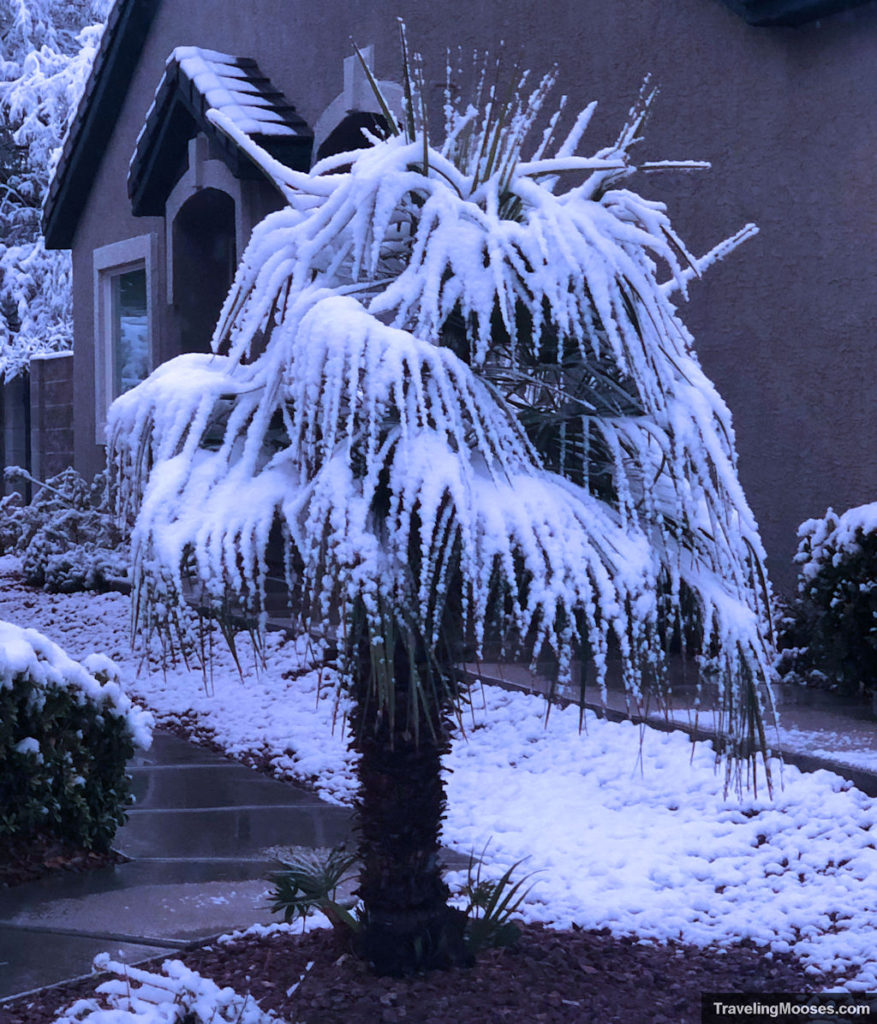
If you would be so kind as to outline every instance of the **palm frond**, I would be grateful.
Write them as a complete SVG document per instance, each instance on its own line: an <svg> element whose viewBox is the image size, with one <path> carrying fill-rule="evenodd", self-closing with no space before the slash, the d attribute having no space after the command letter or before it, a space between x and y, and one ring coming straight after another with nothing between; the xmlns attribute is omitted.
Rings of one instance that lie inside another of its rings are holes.
<svg viewBox="0 0 877 1024"><path fill-rule="evenodd" d="M405 714L416 732L457 689L451 660L498 637L509 654L535 658L548 651L568 679L576 652L588 650L598 683L605 679L610 651L619 654L625 685L637 692L647 677L660 687L666 637L684 616L721 669L733 753L743 755L760 742L771 659L768 586L757 527L739 484L730 414L700 367L670 295L752 231L748 227L700 261L691 256L662 206L623 187L654 92L648 84L614 145L584 159L576 151L594 107L586 108L553 154L548 150L558 119L544 112L553 72L532 87L516 72L511 89L484 66L475 105L445 99L446 138L437 146L428 137L422 75L405 42L407 130L349 155L347 173L293 178L266 162L289 204L254 231L214 338L215 357L186 356L165 367L113 406L111 459L127 500L141 507L135 539L140 607L184 591L182 566L188 562L201 582L206 605L222 609L230 592L243 596L250 616L264 615L264 550L279 525L288 580L301 628L328 621L368 639L373 702L389 715ZM411 651L415 685L397 708L392 650ZM692 612L678 612L683 593ZM534 135L532 159L522 156Z"/></svg>

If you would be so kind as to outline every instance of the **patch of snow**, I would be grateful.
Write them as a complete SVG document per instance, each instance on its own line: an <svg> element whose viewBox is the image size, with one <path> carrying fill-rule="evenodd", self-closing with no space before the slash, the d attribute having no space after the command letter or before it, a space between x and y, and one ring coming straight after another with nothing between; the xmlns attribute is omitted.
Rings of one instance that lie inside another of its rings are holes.
<svg viewBox="0 0 877 1024"><path fill-rule="evenodd" d="M255 938L263 938L278 934L302 934L309 931L333 927L330 921L322 912L314 911L305 918L292 923L279 922L267 925L263 924L257 924L222 935L216 941L220 944L230 944L242 939Z"/></svg>
<svg viewBox="0 0 877 1024"><path fill-rule="evenodd" d="M32 357L32 361L48 361L60 358L68 358L73 356L73 351L69 349L65 350L52 352L41 352L35 353Z"/></svg>
<svg viewBox="0 0 877 1024"><path fill-rule="evenodd" d="M284 120L280 112L270 109L272 101L258 92L254 84L248 80L246 70L237 66L233 56L192 46L181 46L174 50L169 60L178 62L180 69L205 98L210 107L220 110L247 134L283 136L297 135L296 130Z"/></svg>
<svg viewBox="0 0 877 1024"><path fill-rule="evenodd" d="M41 757L39 742L33 737L26 737L16 744L14 748L18 753L27 754L32 754L38 758Z"/></svg>

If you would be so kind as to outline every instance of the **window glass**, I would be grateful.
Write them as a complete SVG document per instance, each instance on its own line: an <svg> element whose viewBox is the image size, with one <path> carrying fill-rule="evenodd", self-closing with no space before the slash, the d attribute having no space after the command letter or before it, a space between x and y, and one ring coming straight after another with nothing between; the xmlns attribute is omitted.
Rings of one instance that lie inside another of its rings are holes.
<svg viewBox="0 0 877 1024"><path fill-rule="evenodd" d="M149 349L146 274L145 268L138 268L113 275L111 279L111 331L113 374L113 394L118 395L128 390L146 378L149 373Z"/></svg>

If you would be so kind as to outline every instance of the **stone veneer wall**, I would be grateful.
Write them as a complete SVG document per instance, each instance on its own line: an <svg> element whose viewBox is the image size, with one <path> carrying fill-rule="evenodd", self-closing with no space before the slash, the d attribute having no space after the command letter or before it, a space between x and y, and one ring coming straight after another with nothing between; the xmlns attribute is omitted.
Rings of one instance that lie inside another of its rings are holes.
<svg viewBox="0 0 877 1024"><path fill-rule="evenodd" d="M31 474L41 480L45 480L73 464L73 353L63 353L35 357L30 365L31 441Z"/></svg>

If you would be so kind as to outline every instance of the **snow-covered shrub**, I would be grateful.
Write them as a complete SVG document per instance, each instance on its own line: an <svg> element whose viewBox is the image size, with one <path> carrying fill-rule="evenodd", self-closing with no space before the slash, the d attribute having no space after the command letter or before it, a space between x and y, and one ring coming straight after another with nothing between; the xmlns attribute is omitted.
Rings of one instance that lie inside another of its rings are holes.
<svg viewBox="0 0 877 1024"><path fill-rule="evenodd" d="M838 516L830 507L823 518L807 520L798 528L799 546L795 559L798 566L798 591L785 632L780 669L849 694L877 695L877 506L876 502L851 509Z"/></svg>
<svg viewBox="0 0 877 1024"><path fill-rule="evenodd" d="M135 749L146 749L151 741L151 715L133 705L120 686L116 666L104 656L91 655L81 664L68 657L58 646L36 631L0 621L0 836L26 837L34 833L47 834L91 849L106 850L123 818L130 791L125 766Z"/></svg>
<svg viewBox="0 0 877 1024"><path fill-rule="evenodd" d="M53 592L115 589L125 584L128 574L129 548L119 522L109 509L104 474L98 474L90 484L71 467L42 484L17 467L6 469L7 478L28 478L39 487L32 501L26 505L17 492L0 500L0 552L10 551L22 556L22 569L26 582Z"/></svg>
<svg viewBox="0 0 877 1024"><path fill-rule="evenodd" d="M220 988L211 980L188 968L179 960L164 961L159 974L113 962L106 953L95 958L94 969L114 973L117 977L98 986L96 990L99 997L79 1000L60 1014L53 1024L285 1024L273 1011L262 1011L251 995L241 996L229 987Z"/></svg>

